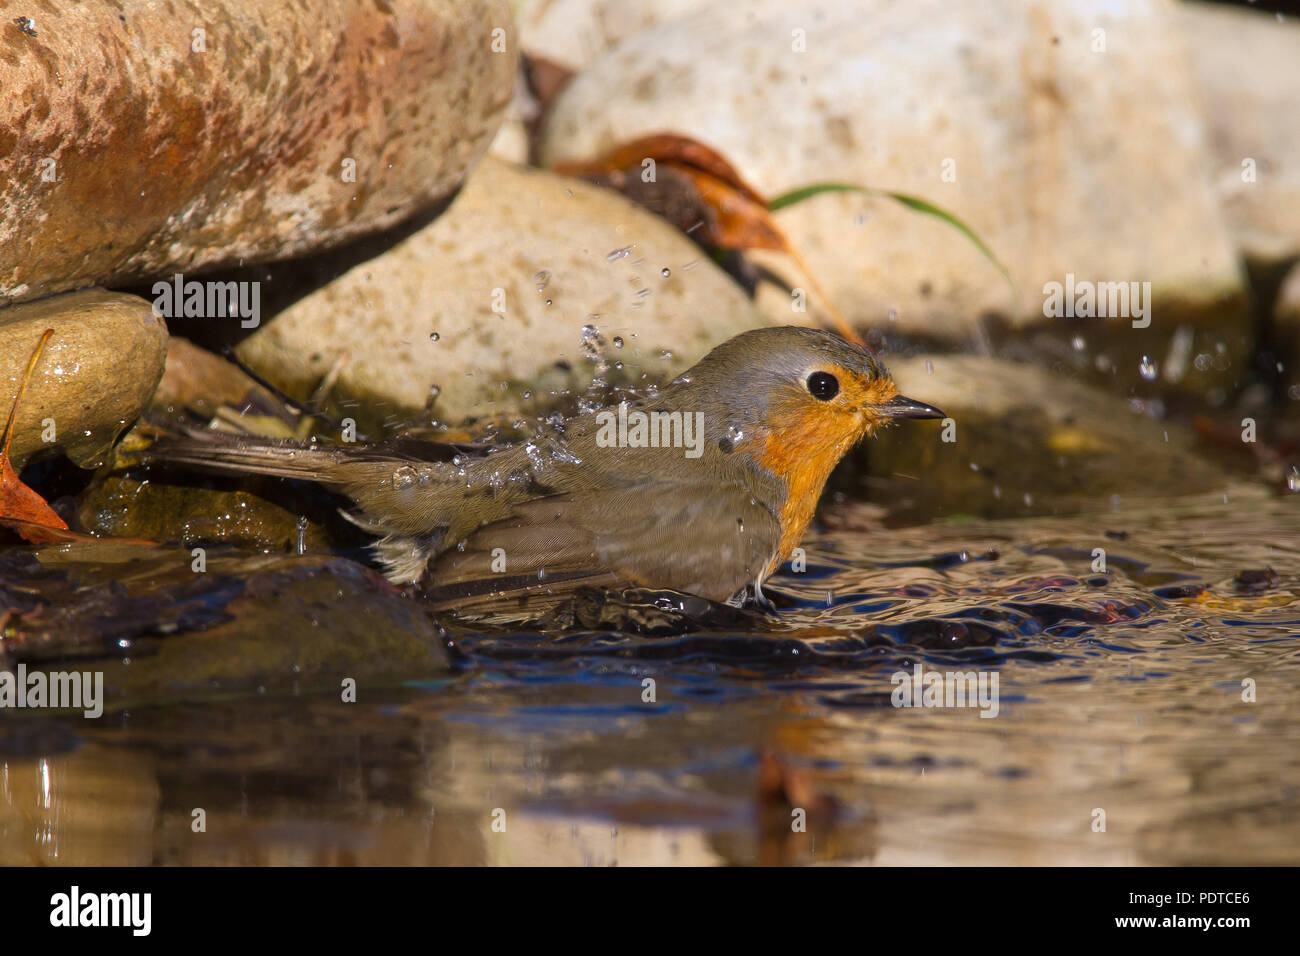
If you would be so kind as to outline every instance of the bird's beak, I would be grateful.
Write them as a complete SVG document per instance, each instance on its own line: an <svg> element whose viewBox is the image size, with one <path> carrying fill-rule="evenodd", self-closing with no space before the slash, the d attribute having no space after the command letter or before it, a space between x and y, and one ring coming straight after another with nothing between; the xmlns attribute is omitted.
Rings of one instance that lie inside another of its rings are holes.
<svg viewBox="0 0 1300 956"><path fill-rule="evenodd" d="M875 411L883 417L892 418L921 419L942 419L947 417L945 413L933 406L899 395L891 400L881 405L874 406Z"/></svg>

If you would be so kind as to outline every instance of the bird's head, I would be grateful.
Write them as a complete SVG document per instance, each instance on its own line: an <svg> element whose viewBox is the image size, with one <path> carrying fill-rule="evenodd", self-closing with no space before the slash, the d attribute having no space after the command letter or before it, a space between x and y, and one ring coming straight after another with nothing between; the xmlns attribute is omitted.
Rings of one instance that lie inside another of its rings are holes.
<svg viewBox="0 0 1300 956"><path fill-rule="evenodd" d="M880 426L904 418L944 418L944 413L932 406L902 396L887 370L872 351L830 332L798 327L771 327L745 332L721 344L677 380L691 391L723 443L749 450L764 466L784 476L802 465L832 466L854 444Z"/></svg>

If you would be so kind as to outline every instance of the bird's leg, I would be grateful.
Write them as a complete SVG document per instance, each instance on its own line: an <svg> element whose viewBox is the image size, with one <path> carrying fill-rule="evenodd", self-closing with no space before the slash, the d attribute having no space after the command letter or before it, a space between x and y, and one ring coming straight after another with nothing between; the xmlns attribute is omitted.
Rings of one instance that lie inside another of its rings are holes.
<svg viewBox="0 0 1300 956"><path fill-rule="evenodd" d="M761 585L761 579L756 579L752 586L754 604L765 612L774 615L779 613L776 607L763 593Z"/></svg>

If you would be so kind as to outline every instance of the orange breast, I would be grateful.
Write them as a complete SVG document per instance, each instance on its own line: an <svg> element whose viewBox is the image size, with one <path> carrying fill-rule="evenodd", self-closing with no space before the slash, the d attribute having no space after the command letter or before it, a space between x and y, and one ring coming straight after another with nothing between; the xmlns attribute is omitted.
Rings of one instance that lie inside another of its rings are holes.
<svg viewBox="0 0 1300 956"><path fill-rule="evenodd" d="M776 556L764 576L787 558L807 530L829 475L842 457L858 438L857 430L847 431L842 420L830 422L811 420L819 417L814 413L801 415L802 421L779 424L758 440L755 458L758 464L784 480L789 493L779 513L782 533Z"/></svg>

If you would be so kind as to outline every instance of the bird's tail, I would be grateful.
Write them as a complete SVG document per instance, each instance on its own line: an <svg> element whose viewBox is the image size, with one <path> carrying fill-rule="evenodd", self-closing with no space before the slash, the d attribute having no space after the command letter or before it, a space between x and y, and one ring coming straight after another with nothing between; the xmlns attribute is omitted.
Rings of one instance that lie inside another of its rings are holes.
<svg viewBox="0 0 1300 956"><path fill-rule="evenodd" d="M154 441L144 454L146 460L194 467L219 473L239 475L257 474L314 481L328 485L346 484L347 449L337 446L306 444L289 440L266 439L221 432L187 430L179 434L166 434Z"/></svg>
<svg viewBox="0 0 1300 956"><path fill-rule="evenodd" d="M456 456L482 455L484 449L452 444L402 440L380 444L347 446L306 443L190 429L180 433L168 432L156 438L144 454L145 461L188 466L224 474L243 475L254 474L313 481L349 497L361 510L349 518L373 534L428 535L451 524L459 501Z"/></svg>

